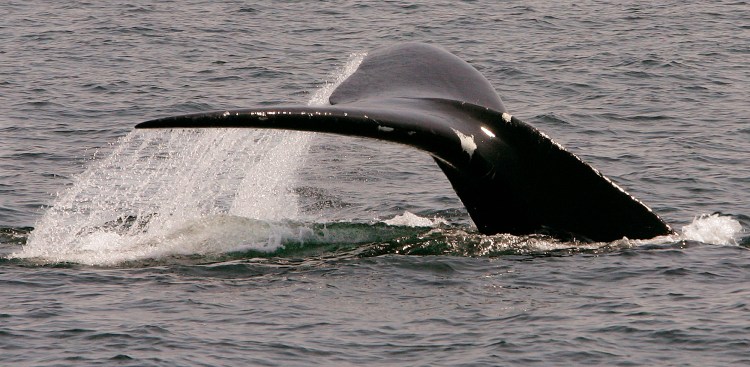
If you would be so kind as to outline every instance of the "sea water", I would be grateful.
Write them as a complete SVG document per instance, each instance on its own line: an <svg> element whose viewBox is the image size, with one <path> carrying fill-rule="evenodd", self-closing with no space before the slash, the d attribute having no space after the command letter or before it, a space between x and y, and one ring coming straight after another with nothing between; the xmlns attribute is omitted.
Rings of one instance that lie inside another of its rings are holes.
<svg viewBox="0 0 750 367"><path fill-rule="evenodd" d="M750 148L747 32L750 7L745 1L644 4L636 2L559 3L537 2L210 2L133 2L126 4L12 2L0 5L0 168L0 346L0 364L44 366L97 365L169 366L180 365L741 365L750 364L748 198ZM443 174L428 155L398 145L320 134L235 129L217 130L133 131L135 123L162 116L254 106L321 103L371 48L401 41L421 41L440 45L473 65L492 82L510 112L554 138L649 206L675 228L677 235L637 241L624 239L608 243L565 242L542 236L479 235Z"/></svg>

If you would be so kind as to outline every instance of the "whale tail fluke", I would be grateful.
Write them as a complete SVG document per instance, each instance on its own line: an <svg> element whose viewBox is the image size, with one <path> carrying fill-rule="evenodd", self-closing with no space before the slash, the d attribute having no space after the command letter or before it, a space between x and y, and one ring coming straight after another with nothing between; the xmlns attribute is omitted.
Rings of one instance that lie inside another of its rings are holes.
<svg viewBox="0 0 750 367"><path fill-rule="evenodd" d="M644 239L673 233L670 227L648 208L593 168L533 127L510 115L488 81L470 65L444 50L426 44L406 43L370 52L357 70L332 93L329 106L294 106L220 111L163 118L138 124L135 128L264 128L312 131L378 139L412 146L431 155L446 175L480 232L486 234L504 233L525 234L542 232L594 241L611 241L623 238Z"/></svg>

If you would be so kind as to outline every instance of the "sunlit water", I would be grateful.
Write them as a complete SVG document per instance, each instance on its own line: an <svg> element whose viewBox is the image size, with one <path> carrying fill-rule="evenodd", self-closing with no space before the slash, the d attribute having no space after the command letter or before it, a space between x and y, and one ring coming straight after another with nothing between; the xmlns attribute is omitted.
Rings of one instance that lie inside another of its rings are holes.
<svg viewBox="0 0 750 367"><path fill-rule="evenodd" d="M750 6L746 2L651 4L632 3L567 4L539 2L321 3L216 3L52 4L34 1L0 5L6 21L1 26L0 81L0 279L3 283L0 311L0 364L46 366L95 365L171 366L176 365L747 365L750 361L749 256L748 251L750 152L747 25ZM479 235L443 175L427 155L398 145L324 135L248 130L133 131L134 124L159 116L260 105L324 103L336 84L354 71L367 49L403 40L435 42L470 62L490 80L513 114L541 129L649 205L679 231L675 236L607 243L564 242L544 236Z"/></svg>

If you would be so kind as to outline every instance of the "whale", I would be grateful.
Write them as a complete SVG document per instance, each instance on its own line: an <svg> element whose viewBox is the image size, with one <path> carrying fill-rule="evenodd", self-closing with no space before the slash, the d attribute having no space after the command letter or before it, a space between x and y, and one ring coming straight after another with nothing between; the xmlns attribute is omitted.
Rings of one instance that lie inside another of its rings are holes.
<svg viewBox="0 0 750 367"><path fill-rule="evenodd" d="M537 129L508 112L494 87L478 70L460 58L438 46L422 43L408 42L378 48L368 52L356 71L340 84L330 95L328 106L270 106L212 111L159 118L137 124L135 129L216 128L253 128L309 131L375 139L409 146L428 153L444 173L480 234L504 234L521 235L540 234L581 241L608 242L623 239L647 239L675 233L670 226L648 207L593 167Z"/></svg>

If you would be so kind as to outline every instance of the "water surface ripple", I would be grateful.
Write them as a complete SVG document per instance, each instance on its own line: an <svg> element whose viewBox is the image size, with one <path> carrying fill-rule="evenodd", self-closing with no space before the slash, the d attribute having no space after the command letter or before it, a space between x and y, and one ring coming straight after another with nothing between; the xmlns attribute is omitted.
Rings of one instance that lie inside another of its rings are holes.
<svg viewBox="0 0 750 367"><path fill-rule="evenodd" d="M741 1L622 2L464 1L409 2L137 1L114 4L74 0L57 3L33 0L0 3L0 240L0 364L21 366L452 365L600 365L721 366L750 364L750 235L750 103L749 2ZM511 113L550 135L654 209L680 233L670 238L602 244L563 242L541 237L480 236L445 178L427 155L400 146L332 136L256 132L162 132L144 136L131 130L137 122L168 115L262 105L316 103L365 51L402 40L438 44L471 63L491 81Z"/></svg>

